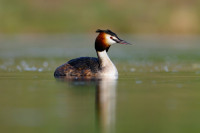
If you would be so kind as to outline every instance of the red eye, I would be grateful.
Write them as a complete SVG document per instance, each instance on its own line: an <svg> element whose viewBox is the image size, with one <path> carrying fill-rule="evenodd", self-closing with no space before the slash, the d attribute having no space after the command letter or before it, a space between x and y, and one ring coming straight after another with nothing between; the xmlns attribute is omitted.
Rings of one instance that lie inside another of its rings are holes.
<svg viewBox="0 0 200 133"><path fill-rule="evenodd" d="M112 35L110 38L111 39L113 39Z"/></svg>

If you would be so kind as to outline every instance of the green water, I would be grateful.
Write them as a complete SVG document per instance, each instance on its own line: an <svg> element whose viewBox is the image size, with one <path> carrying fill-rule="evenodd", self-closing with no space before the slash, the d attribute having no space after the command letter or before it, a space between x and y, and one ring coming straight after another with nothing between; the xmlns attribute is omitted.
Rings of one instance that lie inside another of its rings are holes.
<svg viewBox="0 0 200 133"><path fill-rule="evenodd" d="M62 35L60 36L50 36L34 37L30 36L10 37L5 37L1 41L0 58L0 126L1 132L8 133L42 133L46 132L81 133L107 133L111 132L124 133L129 133L137 132L144 133L149 132L156 133L186 133L191 132L196 133L200 131L200 55L199 51L200 47L198 37L178 37L140 36L124 35L130 42L134 41L135 45L129 46L123 46L119 45L113 46L109 53L110 57L117 66L119 73L119 77L117 80L109 79L100 79L95 81L56 79L52 76L55 68L69 59L81 56L96 56L92 46L93 44L92 39L95 35L82 36L78 36L78 40L71 35ZM71 45L73 41L75 44Z"/></svg>

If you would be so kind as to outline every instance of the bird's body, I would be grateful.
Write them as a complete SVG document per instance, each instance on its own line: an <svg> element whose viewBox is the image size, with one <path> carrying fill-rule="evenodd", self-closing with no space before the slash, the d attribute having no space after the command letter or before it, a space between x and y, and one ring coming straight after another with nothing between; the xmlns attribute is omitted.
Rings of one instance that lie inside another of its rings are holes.
<svg viewBox="0 0 200 133"><path fill-rule="evenodd" d="M79 58L73 59L62 65L57 68L54 74L54 76L95 76L98 71L100 67L99 68L99 63L98 58L90 57L81 57Z"/></svg>
<svg viewBox="0 0 200 133"><path fill-rule="evenodd" d="M97 37L95 43L95 48L97 53L97 57L99 58L91 57L81 57L74 59L71 60L64 64L60 66L55 70L54 75L56 77L64 76L69 77L73 76L78 77L90 77L109 76L117 76L118 74L118 72L115 66L112 62L107 54L107 52L110 46L115 43L128 44L130 44L118 38L116 34L109 30L98 30L96 31L100 33Z"/></svg>

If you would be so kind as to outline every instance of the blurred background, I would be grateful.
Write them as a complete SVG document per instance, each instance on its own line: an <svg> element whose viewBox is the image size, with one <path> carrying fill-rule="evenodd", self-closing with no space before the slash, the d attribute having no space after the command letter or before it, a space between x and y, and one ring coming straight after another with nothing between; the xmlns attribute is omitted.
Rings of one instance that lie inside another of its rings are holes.
<svg viewBox="0 0 200 133"><path fill-rule="evenodd" d="M0 25L0 34L23 34L32 33L36 34L73 33L87 33L94 32L98 27L103 29L108 28L118 32L124 33L139 34L200 34L200 0L147 0L149 1L143 0L138 1L134 0L83 0L85 1L79 0L0 0L0 16L1 20Z"/></svg>
<svg viewBox="0 0 200 133"><path fill-rule="evenodd" d="M135 45L125 47L120 45L116 45L109 50L109 54L116 63L127 60L131 65L135 65L136 62L139 62L141 68L141 64L153 61L165 62L194 61L196 67L196 61L200 59L199 47L200 21L200 0L151 0L147 1L143 0L138 1L134 0L83 0L0 0L0 16L1 20L0 25L0 60L2 64L6 64L7 59L14 60L19 59L19 62L27 58L35 58L53 60L53 63L47 67L53 70L57 67L57 64L61 64L72 58L75 58L81 56L96 56L94 49L94 42L97 34L95 33L96 29L110 29L119 35L119 37ZM2 70L7 70L7 67L1 66ZM33 62L31 66L36 66L37 63ZM26 60L31 64L30 59ZM23 63L19 63L22 68ZM16 69L16 65L12 66ZM189 66L187 70L191 67Z"/></svg>

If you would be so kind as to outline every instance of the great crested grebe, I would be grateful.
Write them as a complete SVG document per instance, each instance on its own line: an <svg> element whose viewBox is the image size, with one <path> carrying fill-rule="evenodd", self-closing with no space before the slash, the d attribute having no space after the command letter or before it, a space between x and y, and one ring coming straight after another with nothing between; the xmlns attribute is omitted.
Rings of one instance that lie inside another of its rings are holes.
<svg viewBox="0 0 200 133"><path fill-rule="evenodd" d="M108 51L111 45L116 43L123 44L131 44L121 39L115 34L115 33L110 30L101 30L99 29L95 32L99 33L95 41L95 48L98 58L92 57L81 57L74 59L71 60L64 64L60 66L55 70L54 75L56 77L64 76L68 77L72 76L79 77L84 77L88 76L92 77L103 76L117 76L118 74L118 72L115 66L112 62L107 54Z"/></svg>

